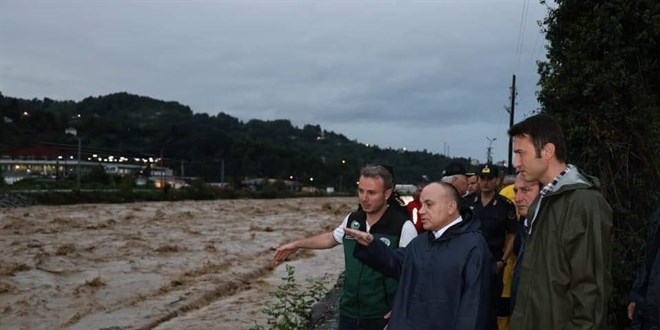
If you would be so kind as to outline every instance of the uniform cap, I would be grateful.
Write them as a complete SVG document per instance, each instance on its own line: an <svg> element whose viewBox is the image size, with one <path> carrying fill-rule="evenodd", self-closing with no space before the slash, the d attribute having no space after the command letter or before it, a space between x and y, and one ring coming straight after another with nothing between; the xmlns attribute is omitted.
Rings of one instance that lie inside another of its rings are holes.
<svg viewBox="0 0 660 330"><path fill-rule="evenodd" d="M499 172L498 167L492 164L484 164L479 168L478 172L477 172L480 177L487 177L491 178L499 176Z"/></svg>

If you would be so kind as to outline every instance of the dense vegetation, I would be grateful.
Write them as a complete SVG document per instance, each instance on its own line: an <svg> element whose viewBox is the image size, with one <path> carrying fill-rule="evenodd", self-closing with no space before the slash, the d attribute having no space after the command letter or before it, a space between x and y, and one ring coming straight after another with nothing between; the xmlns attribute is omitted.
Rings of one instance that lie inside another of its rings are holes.
<svg viewBox="0 0 660 330"><path fill-rule="evenodd" d="M623 328L629 324L626 315L627 295L632 281L633 271L639 266L646 244L644 240L648 222L659 196L660 170L660 2L636 0L617 0L605 2L589 0L558 0L543 22L548 44L548 60L539 64L542 110L558 119L564 128L567 139L570 162L577 164L589 173L599 176L603 184L603 191L614 212L614 245L613 268L614 292L610 307L610 320L615 329Z"/></svg>
<svg viewBox="0 0 660 330"><path fill-rule="evenodd" d="M26 100L0 95L0 115L5 118L0 124L0 155L14 148L28 146L37 142L49 142L76 145L75 137L63 133L67 127L75 127L82 138L84 148L106 148L165 157L165 166L173 168L178 175L184 166L185 175L199 177L206 181L220 181L224 162L225 181L235 183L246 177L268 177L286 179L292 176L297 180L308 183L311 177L317 187L354 188L349 183L355 179L359 168L368 163L388 164L395 169L398 182L413 182L423 174L437 179L449 159L426 151L404 151L365 145L349 139L342 135L323 130L319 125L306 125L302 128L294 127L288 119L270 121L254 120L243 122L225 113L214 115L192 112L190 108L175 102L167 102L125 93L118 93L105 96L87 98L79 102L44 99Z"/></svg>

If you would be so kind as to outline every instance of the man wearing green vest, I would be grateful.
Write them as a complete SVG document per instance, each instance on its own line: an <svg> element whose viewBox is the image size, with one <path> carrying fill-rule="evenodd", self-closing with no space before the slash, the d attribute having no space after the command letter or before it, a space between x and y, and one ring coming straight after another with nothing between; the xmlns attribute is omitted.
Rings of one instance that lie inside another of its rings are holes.
<svg viewBox="0 0 660 330"><path fill-rule="evenodd" d="M327 249L343 244L346 271L340 307L339 330L357 329L362 330L382 330L386 323L384 316L390 311L398 282L386 277L353 257L353 251L356 244L355 240L344 233L344 228L352 228L368 232L392 249L406 246L418 233L413 224L403 213L388 206L388 200L393 193L394 183L392 173L383 166L368 165L361 169L358 187L360 210L350 213L335 230L282 245L277 250L272 262L273 268L285 261L287 257L301 248L314 249Z"/></svg>

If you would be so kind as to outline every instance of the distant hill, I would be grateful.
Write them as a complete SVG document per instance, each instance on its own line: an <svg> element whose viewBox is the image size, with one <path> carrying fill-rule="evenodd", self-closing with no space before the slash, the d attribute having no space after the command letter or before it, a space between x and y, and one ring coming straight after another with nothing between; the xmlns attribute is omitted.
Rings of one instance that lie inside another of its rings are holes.
<svg viewBox="0 0 660 330"><path fill-rule="evenodd" d="M306 125L301 128L295 127L286 119L264 121L255 119L245 122L222 112L214 116L204 113L193 113L189 107L176 102L168 102L126 93L116 93L104 96L89 97L79 102L53 100L48 98L27 100L0 95L0 115L4 118L0 123L0 155L12 149L40 142L75 144L75 138L64 133L67 127L76 127L85 147L113 149L164 156L166 165L178 172L184 167L186 176L198 176L208 181L220 181L221 165L224 161L225 177L231 180L261 176L280 178L296 177L299 181L308 182L312 177L315 186L340 186L349 187L348 182L356 178L360 167L368 163L390 164L396 171L397 182L414 183L423 173L437 179L442 169L450 161L446 157L424 151L403 151L366 145L330 131L323 130L319 125ZM468 159L458 159L468 164Z"/></svg>

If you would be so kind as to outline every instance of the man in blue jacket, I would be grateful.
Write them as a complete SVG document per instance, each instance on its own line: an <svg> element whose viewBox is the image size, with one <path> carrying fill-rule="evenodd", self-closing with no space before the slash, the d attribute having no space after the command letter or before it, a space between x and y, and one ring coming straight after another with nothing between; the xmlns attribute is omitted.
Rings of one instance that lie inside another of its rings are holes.
<svg viewBox="0 0 660 330"><path fill-rule="evenodd" d="M638 271L629 296L630 302L628 306L628 317L633 321L632 325L632 329L636 330L640 329L649 330L660 329L660 203L652 216L646 252L641 266Z"/></svg>
<svg viewBox="0 0 660 330"><path fill-rule="evenodd" d="M490 312L490 288L494 265L487 243L479 230L479 223L473 220L471 209L467 208L459 209L461 197L456 189L450 184L443 182L435 182L426 186L421 193L422 207L419 211L419 217L426 231L412 240L407 247L393 251L369 233L346 228L346 233L358 241L353 255L366 264L388 276L400 279L393 305L389 328L397 330L404 329L484 329Z"/></svg>

